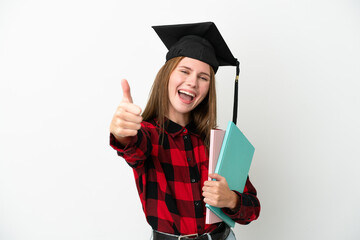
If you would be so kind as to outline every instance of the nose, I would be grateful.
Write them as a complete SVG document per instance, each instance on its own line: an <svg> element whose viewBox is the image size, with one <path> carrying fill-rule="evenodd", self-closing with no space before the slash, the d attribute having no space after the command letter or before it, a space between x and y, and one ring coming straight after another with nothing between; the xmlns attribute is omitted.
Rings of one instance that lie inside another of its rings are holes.
<svg viewBox="0 0 360 240"><path fill-rule="evenodd" d="M186 82L188 86L190 86L194 88L196 88L198 84L198 78L196 74L192 73L193 74L188 75Z"/></svg>

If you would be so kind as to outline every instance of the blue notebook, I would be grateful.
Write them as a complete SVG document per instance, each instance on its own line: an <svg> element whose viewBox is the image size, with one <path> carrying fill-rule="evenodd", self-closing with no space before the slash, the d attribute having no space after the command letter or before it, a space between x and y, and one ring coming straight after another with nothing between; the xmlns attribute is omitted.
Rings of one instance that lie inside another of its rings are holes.
<svg viewBox="0 0 360 240"><path fill-rule="evenodd" d="M229 122L227 127L215 170L215 172L224 177L225 177L230 189L235 190L241 193L243 192L254 153L255 149L253 146L239 129L233 122ZM205 205L227 224L231 227L234 227L235 223L232 219L225 214L220 208L214 207L207 204Z"/></svg>

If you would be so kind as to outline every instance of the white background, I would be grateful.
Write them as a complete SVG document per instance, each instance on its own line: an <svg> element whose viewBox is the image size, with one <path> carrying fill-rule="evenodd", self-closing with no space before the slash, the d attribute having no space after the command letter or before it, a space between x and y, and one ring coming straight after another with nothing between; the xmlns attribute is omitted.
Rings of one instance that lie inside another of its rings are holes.
<svg viewBox="0 0 360 240"><path fill-rule="evenodd" d="M144 218L136 190L131 168L108 146L108 130L111 118L122 96L120 81L123 77L129 80L134 101L143 108L156 73L165 60L166 49L151 28L152 25L214 21L236 57L241 61L241 68L238 125L257 148L250 174L262 205L260 219L246 226L236 225L235 231L238 239L300 240L307 239L360 239L360 186L359 108L360 72L360 1L340 0L313 0L291 1L280 0L194 1L87 1L83 0L41 1L1 0L0 6L0 240L94 239L148 239L151 231ZM223 67L218 71L217 80L220 127L224 128L231 119L234 67Z"/></svg>

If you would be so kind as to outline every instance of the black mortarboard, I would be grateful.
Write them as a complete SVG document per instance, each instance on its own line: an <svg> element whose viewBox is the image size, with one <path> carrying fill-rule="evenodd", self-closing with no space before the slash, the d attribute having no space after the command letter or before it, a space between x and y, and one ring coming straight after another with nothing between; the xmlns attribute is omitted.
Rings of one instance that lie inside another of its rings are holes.
<svg viewBox="0 0 360 240"><path fill-rule="evenodd" d="M232 54L226 43L222 37L216 26L213 22L205 22L201 23L184 24L172 25L153 26L153 28L168 49L169 50L166 56L166 61L175 57L182 56L193 58L209 64L213 69L216 74L219 66L236 66L236 73L234 97L233 122L236 124L237 114L239 66L239 62Z"/></svg>

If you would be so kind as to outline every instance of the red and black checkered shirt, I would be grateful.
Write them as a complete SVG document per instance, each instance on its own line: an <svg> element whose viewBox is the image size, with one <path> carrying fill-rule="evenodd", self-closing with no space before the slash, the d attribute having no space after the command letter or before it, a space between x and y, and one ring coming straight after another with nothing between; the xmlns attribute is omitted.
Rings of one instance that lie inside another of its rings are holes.
<svg viewBox="0 0 360 240"><path fill-rule="evenodd" d="M202 190L204 181L208 180L208 151L204 145L203 141L197 133L193 123L183 127L169 120L165 123L165 131L162 135L158 124L155 120L150 122L142 122L142 127L138 133L126 147L122 148L111 134L110 139L110 144L126 161L133 169L137 188L145 215L148 222L154 230L171 234L182 235L209 232L216 228L216 225L205 225L205 205L203 201ZM223 211L235 221L241 224L247 224L258 217L260 210L260 206L255 189L248 179L243 193L236 192L240 198L241 207L238 212L234 213L224 207Z"/></svg>

